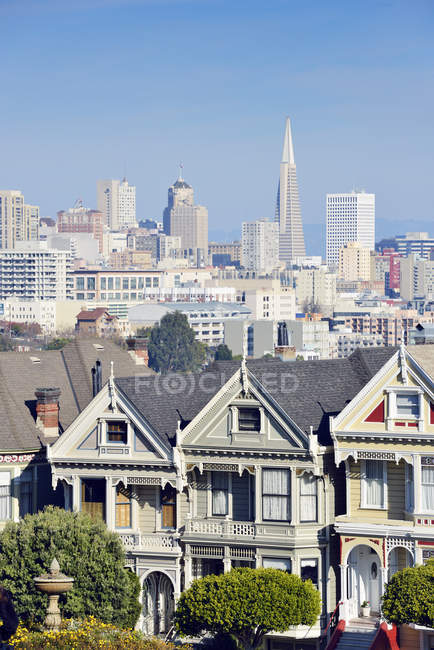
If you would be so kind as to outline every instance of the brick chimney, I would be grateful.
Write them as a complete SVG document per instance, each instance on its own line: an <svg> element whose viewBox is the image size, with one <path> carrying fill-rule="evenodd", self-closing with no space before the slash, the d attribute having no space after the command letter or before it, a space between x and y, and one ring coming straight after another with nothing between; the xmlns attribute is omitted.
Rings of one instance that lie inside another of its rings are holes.
<svg viewBox="0 0 434 650"><path fill-rule="evenodd" d="M149 357L148 352L148 339L143 337L131 337L126 340L128 348L128 352L134 360L137 365L143 365L148 366Z"/></svg>
<svg viewBox="0 0 434 650"><path fill-rule="evenodd" d="M35 395L37 400L36 411L37 415L36 422L36 426L42 431L45 436L59 436L59 397L61 392L59 388L50 387L52 388L36 388Z"/></svg>

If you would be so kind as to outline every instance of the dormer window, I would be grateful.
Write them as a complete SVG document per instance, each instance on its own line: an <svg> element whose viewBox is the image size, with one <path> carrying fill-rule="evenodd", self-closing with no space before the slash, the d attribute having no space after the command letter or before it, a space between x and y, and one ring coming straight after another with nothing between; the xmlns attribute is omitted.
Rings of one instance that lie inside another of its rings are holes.
<svg viewBox="0 0 434 650"><path fill-rule="evenodd" d="M127 444L128 436L128 423L125 421L121 421L107 420L107 442L112 443L116 443Z"/></svg>
<svg viewBox="0 0 434 650"><path fill-rule="evenodd" d="M412 417L416 418L419 417L419 394L402 393L404 394L397 393L396 398L396 412L398 417Z"/></svg>
<svg viewBox="0 0 434 650"><path fill-rule="evenodd" d="M261 416L259 408L253 407L240 407L238 410L238 427L239 431L261 431Z"/></svg>

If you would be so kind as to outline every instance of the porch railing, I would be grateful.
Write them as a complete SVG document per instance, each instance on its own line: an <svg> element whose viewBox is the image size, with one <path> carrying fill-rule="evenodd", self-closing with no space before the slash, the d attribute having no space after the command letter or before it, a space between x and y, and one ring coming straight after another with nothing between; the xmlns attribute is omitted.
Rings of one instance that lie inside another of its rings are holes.
<svg viewBox="0 0 434 650"><path fill-rule="evenodd" d="M322 633L320 639L320 649L322 650L327 647L328 642L337 626L339 619L339 611L340 607L343 603L339 601L330 617L326 627Z"/></svg>
<svg viewBox="0 0 434 650"><path fill-rule="evenodd" d="M178 540L174 535L154 534L144 535L139 533L120 533L121 539L125 547L129 550L142 550L175 551L179 550Z"/></svg>

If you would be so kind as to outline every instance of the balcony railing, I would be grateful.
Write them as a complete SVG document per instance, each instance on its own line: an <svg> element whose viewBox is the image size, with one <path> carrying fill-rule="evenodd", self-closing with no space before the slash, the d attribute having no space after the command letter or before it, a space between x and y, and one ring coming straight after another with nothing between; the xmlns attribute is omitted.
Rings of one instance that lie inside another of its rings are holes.
<svg viewBox="0 0 434 650"><path fill-rule="evenodd" d="M235 521L192 518L186 520L185 535L199 535L224 538L235 538L240 537L244 538L271 537L292 537L294 534L294 527L289 524L272 522L259 524L251 522L233 522Z"/></svg>
<svg viewBox="0 0 434 650"><path fill-rule="evenodd" d="M153 534L143 535L139 533L131 532L133 533L120 533L120 536L123 543L127 550L151 551L180 553L180 549L177 537L172 535L158 534L159 533Z"/></svg>

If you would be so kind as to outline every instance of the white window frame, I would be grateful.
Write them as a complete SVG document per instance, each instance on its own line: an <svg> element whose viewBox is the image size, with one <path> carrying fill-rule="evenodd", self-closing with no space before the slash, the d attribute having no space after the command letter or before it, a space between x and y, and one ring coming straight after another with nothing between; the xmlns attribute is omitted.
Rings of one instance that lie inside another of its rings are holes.
<svg viewBox="0 0 434 650"><path fill-rule="evenodd" d="M388 507L388 497L387 474L387 461L382 460L378 461L383 463L383 505L374 505L368 504L367 500L366 465L367 460L361 460L361 508L375 510L386 510Z"/></svg>
<svg viewBox="0 0 434 650"><path fill-rule="evenodd" d="M102 446L127 447L132 447L133 437L133 428L128 418L120 414L116 416L104 417L100 418L99 423L100 424L99 431L99 445ZM107 426L109 422L126 422L127 426L127 440L126 444L119 442L112 442L108 440L108 428Z"/></svg>
<svg viewBox="0 0 434 650"><path fill-rule="evenodd" d="M272 564L285 563L285 564L289 563L289 568L283 569L280 568L278 569L284 571L288 573L292 573L293 565L293 559L290 557L286 557L262 556L262 567L265 568L279 568L277 567ZM270 566L265 566L268 564Z"/></svg>
<svg viewBox="0 0 434 650"><path fill-rule="evenodd" d="M421 431L424 429L424 393L422 389L416 386L395 386L387 388L388 399L387 402L387 414L386 421L388 430L394 430L394 421L399 420L418 422L418 430ZM419 395L419 412L417 416L413 415L402 415L398 414L397 403L397 395L400 394Z"/></svg>
<svg viewBox="0 0 434 650"><path fill-rule="evenodd" d="M405 502L406 512L413 513L415 506L414 498L415 494L414 489L415 489L414 474L414 469L413 464L405 463Z"/></svg>
<svg viewBox="0 0 434 650"><path fill-rule="evenodd" d="M422 494L423 490L423 486L426 484L423 481L423 468L426 467L430 467L432 470L433 466L431 465L422 465L421 463L420 474L420 492L421 506L421 510L423 515L430 515L434 514L434 509L432 510L428 510L423 507L423 498ZM432 485L430 482L428 485Z"/></svg>
<svg viewBox="0 0 434 650"><path fill-rule="evenodd" d="M12 519L12 474L9 470L8 472L0 472L0 483L2 487L10 486L9 487L8 505L7 508L8 512L8 516L0 521L8 521Z"/></svg>

